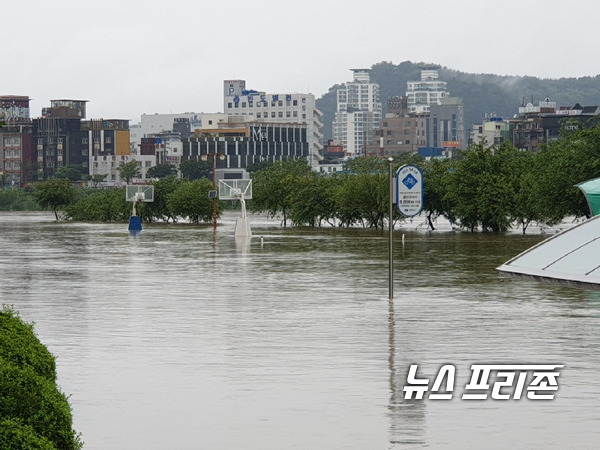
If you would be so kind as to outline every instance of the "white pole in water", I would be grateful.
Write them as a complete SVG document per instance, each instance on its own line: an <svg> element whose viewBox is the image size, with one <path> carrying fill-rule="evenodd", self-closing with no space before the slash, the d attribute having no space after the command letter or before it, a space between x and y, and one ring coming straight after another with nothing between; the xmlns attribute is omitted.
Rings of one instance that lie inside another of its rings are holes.
<svg viewBox="0 0 600 450"><path fill-rule="evenodd" d="M388 158L389 166L389 299L393 299L393 158Z"/></svg>

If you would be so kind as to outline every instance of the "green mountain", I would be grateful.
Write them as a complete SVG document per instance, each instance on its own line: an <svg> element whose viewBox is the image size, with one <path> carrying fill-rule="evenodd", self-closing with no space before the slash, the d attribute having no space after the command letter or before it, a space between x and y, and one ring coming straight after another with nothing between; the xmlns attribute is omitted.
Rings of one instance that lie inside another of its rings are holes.
<svg viewBox="0 0 600 450"><path fill-rule="evenodd" d="M443 67L438 70L440 80L447 82L451 97L463 97L466 127L470 128L473 123L481 123L486 113L494 113L499 117L511 118L516 114L524 98L529 103L533 97L534 105L548 98L559 106L572 106L577 103L583 106L600 105L600 76L575 78L546 79L524 76L501 76L490 74L470 74ZM371 81L380 84L380 95L385 115L387 108L387 98L394 96L405 95L408 81L419 81L421 72L419 66L425 64L406 61L396 65L390 62L381 62L372 66ZM329 91L316 101L316 105L324 114L323 121L324 125L323 132L326 140L332 138L332 125L337 105L336 92L339 85L333 85ZM352 79L350 71L348 80Z"/></svg>

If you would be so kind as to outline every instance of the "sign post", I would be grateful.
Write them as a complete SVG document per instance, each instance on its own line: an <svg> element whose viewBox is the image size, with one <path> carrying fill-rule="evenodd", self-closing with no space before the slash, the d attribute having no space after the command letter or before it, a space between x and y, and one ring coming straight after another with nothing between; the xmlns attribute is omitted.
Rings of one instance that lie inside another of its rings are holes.
<svg viewBox="0 0 600 450"><path fill-rule="evenodd" d="M414 165L408 164L399 168L396 174L396 205L399 212L406 217L412 217L417 215L422 211L424 204L424 185L423 174L420 168Z"/></svg>
<svg viewBox="0 0 600 450"><path fill-rule="evenodd" d="M393 196L394 192L393 185L394 187L393 178L393 158L388 158L389 168L389 221L389 286L389 299L393 299Z"/></svg>
<svg viewBox="0 0 600 450"><path fill-rule="evenodd" d="M395 199L397 208L400 213L407 217L417 216L422 210L424 205L424 183L423 174L420 168L411 164L400 167L396 173L395 181L396 181ZM394 196L393 181L393 159L389 157L389 259L389 299L393 300L393 200Z"/></svg>

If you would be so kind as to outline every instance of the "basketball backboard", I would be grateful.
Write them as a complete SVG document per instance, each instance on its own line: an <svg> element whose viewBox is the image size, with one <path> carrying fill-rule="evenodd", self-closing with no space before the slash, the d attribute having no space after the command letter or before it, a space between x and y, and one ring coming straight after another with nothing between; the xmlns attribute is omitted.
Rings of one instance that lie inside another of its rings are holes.
<svg viewBox="0 0 600 450"><path fill-rule="evenodd" d="M136 201L141 202L154 202L154 185L126 185L126 202L134 202Z"/></svg>
<svg viewBox="0 0 600 450"><path fill-rule="evenodd" d="M226 179L219 181L219 199L224 200L238 200L242 199L247 200L252 199L252 179Z"/></svg>

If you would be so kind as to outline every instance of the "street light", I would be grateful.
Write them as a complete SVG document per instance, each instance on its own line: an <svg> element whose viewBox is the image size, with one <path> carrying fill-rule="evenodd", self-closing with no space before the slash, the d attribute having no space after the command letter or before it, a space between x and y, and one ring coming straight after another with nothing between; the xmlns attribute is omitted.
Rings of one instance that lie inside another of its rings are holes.
<svg viewBox="0 0 600 450"><path fill-rule="evenodd" d="M216 191L216 157L218 156L221 161L225 160L226 158L225 154L217 152L208 153L201 155L201 161L207 161L210 156L212 159L212 170L213 174L212 178L213 186L213 191ZM216 195L213 198L213 226L216 230L217 222L217 200Z"/></svg>

